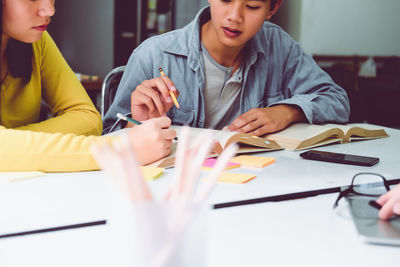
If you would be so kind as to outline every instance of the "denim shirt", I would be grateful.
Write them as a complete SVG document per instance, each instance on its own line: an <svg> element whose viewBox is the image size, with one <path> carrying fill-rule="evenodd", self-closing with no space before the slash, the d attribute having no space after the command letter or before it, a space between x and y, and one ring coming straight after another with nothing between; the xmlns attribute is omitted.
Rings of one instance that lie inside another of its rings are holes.
<svg viewBox="0 0 400 267"><path fill-rule="evenodd" d="M245 45L244 76L243 85L240 95L240 101L235 102L233 108L238 109L242 114L254 108L261 108L281 104L291 105L300 108L304 113L308 122L318 124L331 122L344 123L348 121L350 109L348 99L345 91L333 82L330 76L321 69L310 56L305 54L297 42L296 42L278 26L266 21L260 31ZM204 127L205 116L204 105L204 62L202 57L200 36L201 26L210 19L209 6L201 10L193 21L183 28L147 39L138 47L132 53L120 83L113 103L104 118L104 133L119 129L123 124L115 117L118 112L126 115L130 115L130 101L133 90L145 80L152 79L159 76L158 68L162 67L167 76L174 82L176 87L181 92L178 101L181 108L172 107L167 113L173 124L181 125L185 124L194 127Z"/></svg>

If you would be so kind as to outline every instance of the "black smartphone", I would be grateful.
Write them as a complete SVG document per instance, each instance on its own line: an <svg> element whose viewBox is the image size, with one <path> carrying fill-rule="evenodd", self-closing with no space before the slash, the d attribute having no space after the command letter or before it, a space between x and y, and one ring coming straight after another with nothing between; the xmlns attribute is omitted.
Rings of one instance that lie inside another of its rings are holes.
<svg viewBox="0 0 400 267"><path fill-rule="evenodd" d="M337 153L321 151L314 150L310 150L300 154L300 156L306 159L316 160L337 163L354 165L365 166L372 166L377 163L379 162L379 158L356 155Z"/></svg>

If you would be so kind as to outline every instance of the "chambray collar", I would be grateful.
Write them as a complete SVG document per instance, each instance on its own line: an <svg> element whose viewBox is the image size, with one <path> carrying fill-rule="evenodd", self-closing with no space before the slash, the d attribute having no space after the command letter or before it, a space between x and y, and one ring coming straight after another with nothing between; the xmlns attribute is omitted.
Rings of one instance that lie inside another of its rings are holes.
<svg viewBox="0 0 400 267"><path fill-rule="evenodd" d="M201 25L208 21L210 18L210 12L209 7L205 7L199 11L196 16L194 20L184 27L184 28L177 30L178 34L176 38L167 45L165 47L163 51L167 53L175 54L189 57L191 55L195 52L197 54L200 49L200 33Z"/></svg>

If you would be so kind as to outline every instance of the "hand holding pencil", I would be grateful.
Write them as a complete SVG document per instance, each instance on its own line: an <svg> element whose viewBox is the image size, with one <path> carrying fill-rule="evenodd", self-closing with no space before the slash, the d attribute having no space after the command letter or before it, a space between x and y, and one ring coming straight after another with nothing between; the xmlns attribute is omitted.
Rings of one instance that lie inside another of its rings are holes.
<svg viewBox="0 0 400 267"><path fill-rule="evenodd" d="M161 75L152 79L143 81L140 85L138 85L131 95L131 108L132 118L138 121L142 121L158 117L166 116L166 113L174 106L180 109L179 101L178 103L179 92L176 88L174 83L171 80L160 67L158 70Z"/></svg>
<svg viewBox="0 0 400 267"><path fill-rule="evenodd" d="M137 160L140 164L145 165L160 159L170 154L172 145L172 140L176 140L176 131L170 128L171 121L168 117L164 117L152 119L142 122L136 121L123 115L118 112L117 117L121 119L130 121L138 126L130 129L127 135L131 142L131 147L137 156Z"/></svg>
<svg viewBox="0 0 400 267"><path fill-rule="evenodd" d="M175 93L171 90L170 89L169 93L173 101L173 102L178 109L180 109L180 106L176 98ZM161 75L162 76L166 76L165 73L164 73L162 68L160 66L159 71Z"/></svg>

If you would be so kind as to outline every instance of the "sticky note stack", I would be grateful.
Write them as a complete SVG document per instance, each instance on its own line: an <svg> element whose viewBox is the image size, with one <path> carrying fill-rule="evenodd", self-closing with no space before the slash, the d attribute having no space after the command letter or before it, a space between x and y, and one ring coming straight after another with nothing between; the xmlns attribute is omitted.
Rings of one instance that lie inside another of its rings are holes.
<svg viewBox="0 0 400 267"><path fill-rule="evenodd" d="M226 169L230 169L235 168L241 166L262 168L271 164L276 160L271 157L264 157L256 156L242 155L244 156L239 156L232 159L230 163ZM231 183L238 184L245 183L257 177L253 174L234 173L230 172L225 172L221 174L217 182ZM216 164L217 160L213 158L210 158L205 161L203 165L203 169L211 169Z"/></svg>
<svg viewBox="0 0 400 267"><path fill-rule="evenodd" d="M30 172L0 172L0 180L5 180L11 182L21 181L39 177L45 176L46 173L38 171L34 171Z"/></svg>
<svg viewBox="0 0 400 267"><path fill-rule="evenodd" d="M232 183L239 184L245 183L257 177L253 174L231 173L232 172L223 172L220 177L219 176L218 182Z"/></svg>
<svg viewBox="0 0 400 267"><path fill-rule="evenodd" d="M243 166L248 167L253 167L262 168L274 162L275 162L275 158L269 157L251 156L245 155L244 155L233 158L231 161L235 163L239 163Z"/></svg>
<svg viewBox="0 0 400 267"><path fill-rule="evenodd" d="M217 159L213 158L207 158L204 162L202 166L203 169L206 170L211 170L215 165L217 161ZM229 162L226 167L225 170L228 170L236 168L241 166L241 164L239 163Z"/></svg>

